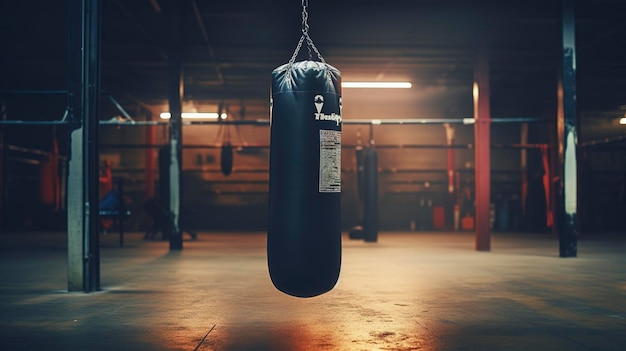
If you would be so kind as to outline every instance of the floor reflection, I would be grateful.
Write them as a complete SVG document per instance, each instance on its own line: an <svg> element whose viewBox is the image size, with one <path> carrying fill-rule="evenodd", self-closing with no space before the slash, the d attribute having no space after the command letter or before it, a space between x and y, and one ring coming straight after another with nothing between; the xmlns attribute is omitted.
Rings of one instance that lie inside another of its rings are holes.
<svg viewBox="0 0 626 351"><path fill-rule="evenodd" d="M421 328L417 324L401 326L389 322L384 326L378 323L350 321L353 325L334 323L323 325L316 324L278 325L273 324L245 325L227 325L217 326L198 350L214 350L237 351L247 350L266 351L344 350L349 351L376 350L432 350L432 343L436 342L436 338L429 338L425 333L425 329Z"/></svg>

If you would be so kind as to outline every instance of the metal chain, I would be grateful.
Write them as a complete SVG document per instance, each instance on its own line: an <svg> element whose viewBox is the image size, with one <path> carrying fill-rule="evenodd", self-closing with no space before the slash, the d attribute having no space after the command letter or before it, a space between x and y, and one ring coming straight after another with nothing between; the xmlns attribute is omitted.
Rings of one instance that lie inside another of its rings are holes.
<svg viewBox="0 0 626 351"><path fill-rule="evenodd" d="M311 39L307 33L306 37L308 46L313 49L316 54L318 58L322 63L326 63L320 52L318 50Z"/></svg>
<svg viewBox="0 0 626 351"><path fill-rule="evenodd" d="M308 24L308 13L307 8L308 4L308 0L302 0L302 30L303 36L308 36L309 25ZM307 40L307 47L309 60L312 60L312 55L311 48L309 44L310 40Z"/></svg>
<svg viewBox="0 0 626 351"><path fill-rule="evenodd" d="M317 57L322 63L326 63L324 59L314 44L308 33L309 29L308 20L308 10L307 12L308 4L308 0L302 0L302 35L294 52L289 62L290 67L294 63L301 48L305 40L306 40L308 52L309 52L309 60L312 60L313 57L311 49L315 53Z"/></svg>
<svg viewBox="0 0 626 351"><path fill-rule="evenodd" d="M307 9L308 5L308 0L302 0L302 32L304 35L308 34L309 27L308 22L308 13Z"/></svg>
<svg viewBox="0 0 626 351"><path fill-rule="evenodd" d="M290 60L289 59L289 63L290 67L294 63L299 52L301 48L305 38L305 35L303 34L300 39L294 52Z"/></svg>

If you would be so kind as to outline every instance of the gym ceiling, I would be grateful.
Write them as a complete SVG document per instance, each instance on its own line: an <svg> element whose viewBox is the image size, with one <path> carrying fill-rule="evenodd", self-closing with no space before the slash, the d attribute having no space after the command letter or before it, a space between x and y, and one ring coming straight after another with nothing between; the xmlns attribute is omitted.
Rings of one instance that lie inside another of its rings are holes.
<svg viewBox="0 0 626 351"><path fill-rule="evenodd" d="M416 87L415 94L441 89L471 89L474 60L478 51L488 52L491 66L492 117L529 117L553 113L560 56L561 1L500 1L332 0L309 0L309 33L327 62L342 70L343 81L376 80L409 80ZM199 109L214 108L221 103L237 118L267 119L270 72L290 59L301 33L301 0L235 1L185 0L182 16L182 45L185 103L192 102ZM168 59L172 34L169 14L170 0L102 0L101 88L122 103L132 114L142 106L159 110L167 107ZM0 89L67 89L68 6L66 1L4 1L0 6ZM624 111L619 108L626 103L626 2L613 0L575 0L576 12L578 107L582 117L612 129ZM470 103L447 111L448 117L465 117L472 112ZM449 100L435 101L438 106L453 105ZM17 120L31 117L12 115ZM102 119L111 117L103 112Z"/></svg>

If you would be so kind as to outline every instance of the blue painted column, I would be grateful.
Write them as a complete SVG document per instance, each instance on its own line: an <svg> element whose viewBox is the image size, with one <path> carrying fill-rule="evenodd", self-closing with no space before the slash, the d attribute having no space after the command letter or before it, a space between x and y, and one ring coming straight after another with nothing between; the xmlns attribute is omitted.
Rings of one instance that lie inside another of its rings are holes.
<svg viewBox="0 0 626 351"><path fill-rule="evenodd" d="M558 189L558 199L557 228L559 236L559 257L577 257L577 251L577 122L576 99L576 61L574 0L563 0L562 5L562 67L558 90L558 102L557 125L560 180L557 185Z"/></svg>

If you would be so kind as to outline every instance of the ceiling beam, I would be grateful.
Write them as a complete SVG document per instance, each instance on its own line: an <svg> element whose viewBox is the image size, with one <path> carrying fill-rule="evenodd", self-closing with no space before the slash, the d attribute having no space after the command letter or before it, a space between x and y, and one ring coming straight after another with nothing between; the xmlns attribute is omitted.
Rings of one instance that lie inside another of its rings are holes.
<svg viewBox="0 0 626 351"><path fill-rule="evenodd" d="M192 0L192 6L195 18L199 28L205 44L208 49L209 56L211 60L214 64L214 68L216 72L220 84L225 85L224 75L222 74L221 67L216 57L214 48L209 39L208 33L205 26L201 15L198 9L196 0Z"/></svg>
<svg viewBox="0 0 626 351"><path fill-rule="evenodd" d="M168 56L166 52L158 43L150 33L132 13L118 0L116 0L115 3L123 14L131 20L143 35L147 38L149 43L152 47L156 49L160 56L164 61L168 61Z"/></svg>

